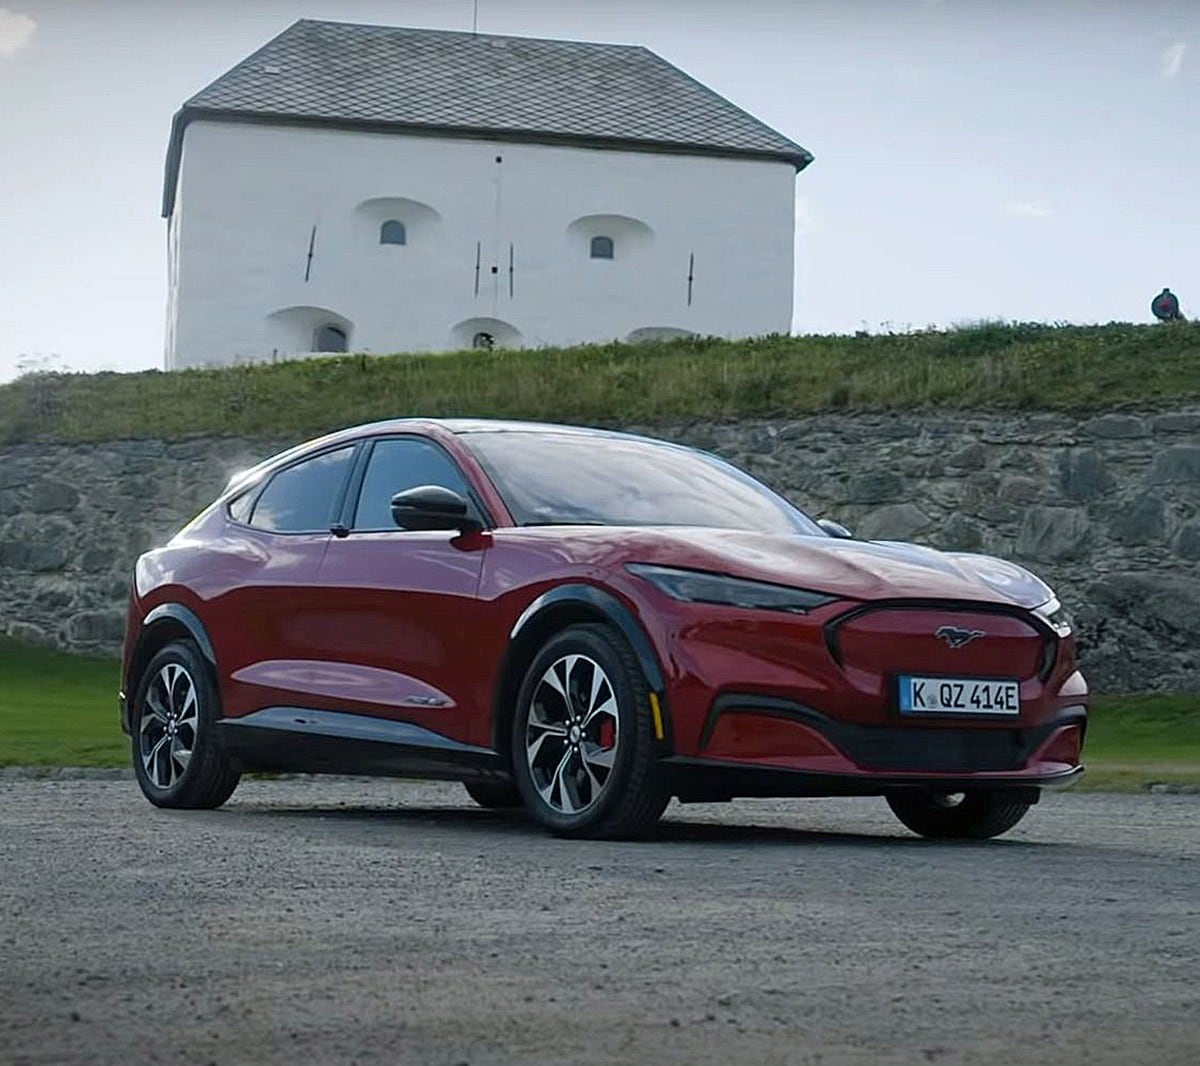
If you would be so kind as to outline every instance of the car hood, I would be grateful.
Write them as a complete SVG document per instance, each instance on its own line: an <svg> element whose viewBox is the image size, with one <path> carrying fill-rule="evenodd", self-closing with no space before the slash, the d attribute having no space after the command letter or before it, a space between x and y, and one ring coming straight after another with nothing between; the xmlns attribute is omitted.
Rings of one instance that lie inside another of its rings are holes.
<svg viewBox="0 0 1200 1066"><path fill-rule="evenodd" d="M813 590L849 599L946 599L1037 607L1054 596L1049 587L1028 570L1007 561L983 555L944 552L912 544L896 542L869 542L820 536L759 534L745 531L686 528L657 529L598 527L559 527L521 532L557 536L580 551L576 560L620 564L632 562L710 571Z"/></svg>

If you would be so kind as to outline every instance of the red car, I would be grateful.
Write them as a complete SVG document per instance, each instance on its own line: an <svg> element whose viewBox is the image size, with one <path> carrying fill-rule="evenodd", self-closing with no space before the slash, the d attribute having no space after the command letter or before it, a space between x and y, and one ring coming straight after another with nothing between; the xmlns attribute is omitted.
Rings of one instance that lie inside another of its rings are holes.
<svg viewBox="0 0 1200 1066"><path fill-rule="evenodd" d="M857 541L833 522L816 523L779 495L715 456L665 442L598 430L506 422L401 420L352 428L292 449L235 478L223 495L165 546L139 558L129 607L123 671L122 715L141 789L159 807L212 808L225 802L246 770L362 773L459 780L484 807L525 805L543 826L569 836L622 836L646 832L671 798L700 803L743 797L883 795L905 826L928 837L991 837L1012 828L1045 789L1078 778L1088 699L1068 619L1049 588L1029 572L1005 561L902 544Z"/></svg>

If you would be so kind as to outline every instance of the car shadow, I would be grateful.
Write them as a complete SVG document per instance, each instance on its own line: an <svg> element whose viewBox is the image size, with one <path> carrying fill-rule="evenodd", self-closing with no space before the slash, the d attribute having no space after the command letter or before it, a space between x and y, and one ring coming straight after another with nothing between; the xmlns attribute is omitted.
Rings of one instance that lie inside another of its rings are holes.
<svg viewBox="0 0 1200 1066"><path fill-rule="evenodd" d="M1020 849L1045 847L1041 842L1017 839L938 841L919 838L898 827L894 832L814 829L798 826L680 820L667 816L644 837L614 841L582 841L593 846L618 845L644 847L658 845L755 846L830 846L857 847L952 848L956 851L982 847ZM294 822L339 822L344 828L388 825L400 829L435 829L463 836L504 835L571 845L582 843L550 835L520 810L493 811L469 807L417 806L356 806L244 805L232 804L216 815L222 819L233 817L251 824L267 819L280 819Z"/></svg>

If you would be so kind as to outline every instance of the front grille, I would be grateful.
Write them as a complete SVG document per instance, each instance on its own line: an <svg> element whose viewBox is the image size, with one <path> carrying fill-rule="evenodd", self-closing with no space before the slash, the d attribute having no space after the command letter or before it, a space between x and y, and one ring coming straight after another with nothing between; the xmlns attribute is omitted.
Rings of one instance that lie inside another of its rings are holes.
<svg viewBox="0 0 1200 1066"><path fill-rule="evenodd" d="M901 772L977 772L1019 770L1024 766L1031 752L1028 734L1023 730L890 728L854 727L842 725L830 731L839 746L856 763L866 769Z"/></svg>

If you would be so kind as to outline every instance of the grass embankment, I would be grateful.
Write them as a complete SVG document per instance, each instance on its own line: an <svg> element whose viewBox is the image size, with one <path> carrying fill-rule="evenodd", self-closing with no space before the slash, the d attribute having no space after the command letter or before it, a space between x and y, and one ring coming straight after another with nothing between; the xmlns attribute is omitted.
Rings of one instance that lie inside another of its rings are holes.
<svg viewBox="0 0 1200 1066"><path fill-rule="evenodd" d="M790 415L807 412L919 409L1024 409L1090 411L1130 405L1149 407L1200 401L1200 324L1147 325L1116 324L1091 327L989 324L945 331L849 336L770 337L743 342L702 339L666 343L440 355L342 357L173 373L33 374L0 388L0 441L86 441L135 437L175 438L197 434L299 437L374 419L412 415L500 417L611 425L698 418L713 420Z"/></svg>
<svg viewBox="0 0 1200 1066"><path fill-rule="evenodd" d="M119 731L116 708L119 667L115 660L77 656L22 645L0 638L0 765L109 767L129 765L128 741ZM1113 790L1138 790L1154 782L1200 785L1200 697L1148 695L1101 698L1093 713L1086 750L1086 787Z"/></svg>

